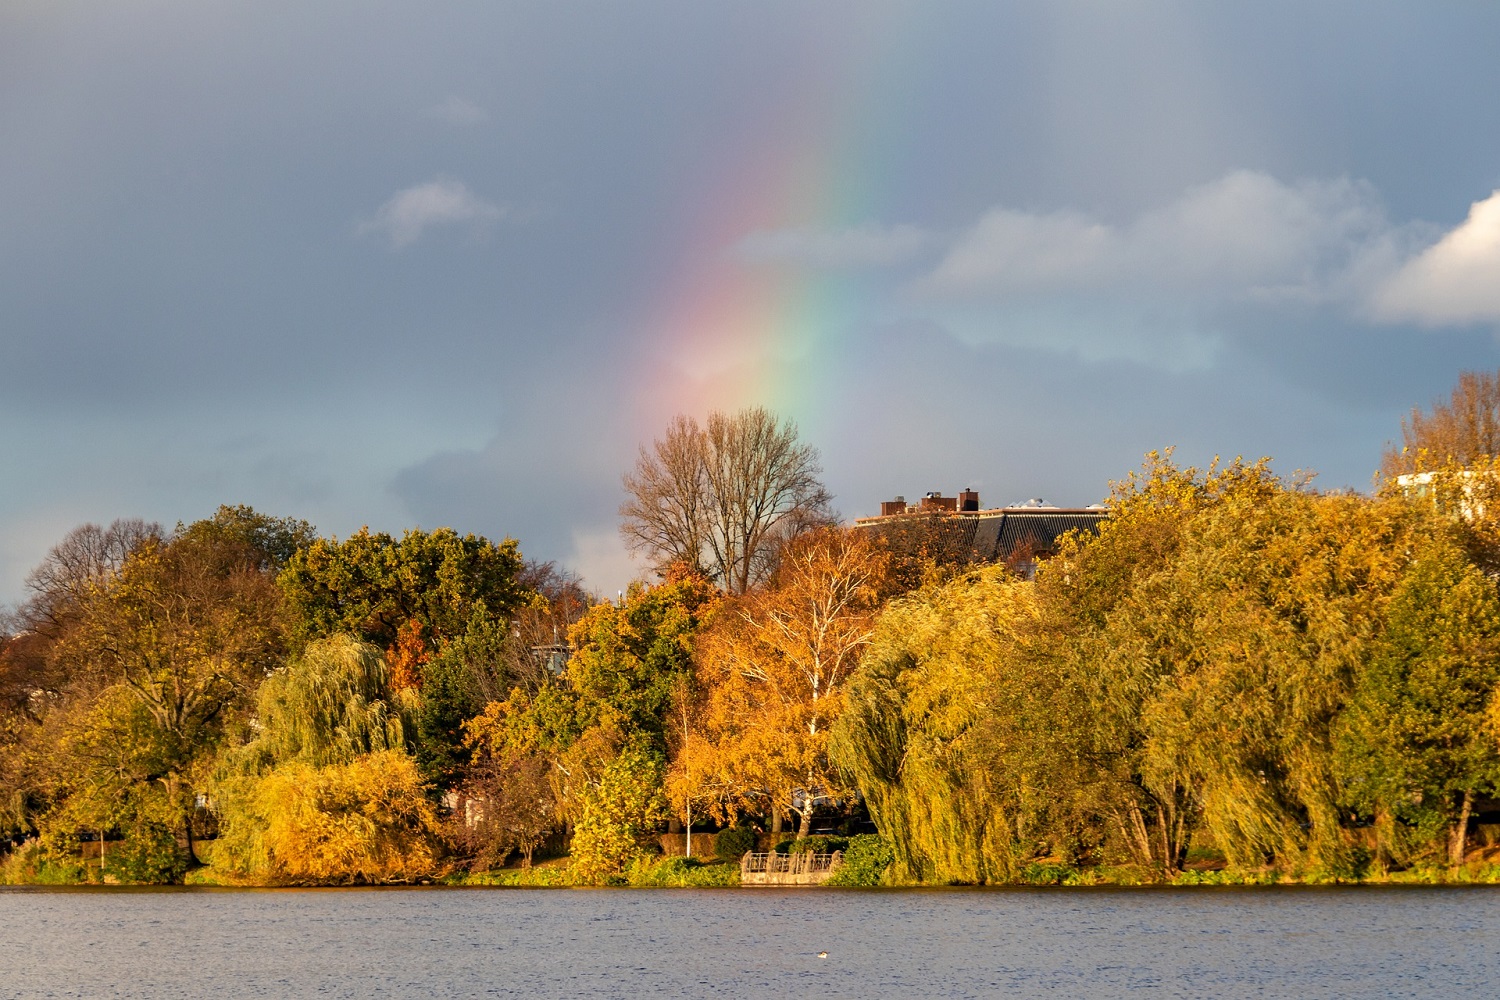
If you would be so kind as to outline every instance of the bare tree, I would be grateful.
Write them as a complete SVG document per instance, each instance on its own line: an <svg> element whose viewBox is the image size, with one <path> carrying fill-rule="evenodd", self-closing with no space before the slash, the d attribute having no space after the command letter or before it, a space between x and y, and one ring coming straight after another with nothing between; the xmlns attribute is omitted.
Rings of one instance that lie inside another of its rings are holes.
<svg viewBox="0 0 1500 1000"><path fill-rule="evenodd" d="M1500 373L1464 371L1447 402L1437 400L1427 414L1416 408L1402 422L1402 448L1387 444L1382 463L1382 472L1388 477L1441 466L1451 461L1466 464L1482 458L1500 456Z"/></svg>
<svg viewBox="0 0 1500 1000"><path fill-rule="evenodd" d="M31 631L55 629L82 604L92 591L116 575L132 553L149 541L160 540L163 536L160 525L137 519L117 519L106 528L91 523L78 526L51 548L41 563L28 574L24 584L30 595L17 611L18 624Z"/></svg>
<svg viewBox="0 0 1500 1000"><path fill-rule="evenodd" d="M532 694L550 682L566 661L569 631L596 601L584 587L582 579L575 573L553 563L528 560L516 580L534 593L533 597L511 615L503 658L495 677L481 677L481 692L486 701L502 701L517 683Z"/></svg>
<svg viewBox="0 0 1500 1000"><path fill-rule="evenodd" d="M658 571L677 561L686 563L734 593L743 593L770 574L782 544L802 531L832 523L831 498L819 479L822 472L815 449L798 441L795 424L758 407L730 414L714 411L703 427L690 417L677 416L650 449L642 448L635 467L623 480L627 498L620 508L622 534L629 546L650 558Z"/></svg>

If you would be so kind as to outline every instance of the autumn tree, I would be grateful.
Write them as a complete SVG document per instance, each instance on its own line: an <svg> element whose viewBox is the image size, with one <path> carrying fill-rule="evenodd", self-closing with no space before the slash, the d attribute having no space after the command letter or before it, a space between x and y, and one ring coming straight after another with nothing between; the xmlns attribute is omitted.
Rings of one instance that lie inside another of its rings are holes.
<svg viewBox="0 0 1500 1000"><path fill-rule="evenodd" d="M274 579L261 568L258 554L238 544L191 537L162 542L149 541L131 555L120 570L88 600L79 626L65 642L73 659L90 664L107 681L121 686L137 699L176 758L165 779L186 801L191 762L215 745L228 714L250 697L261 678L278 663L284 646ZM191 855L192 834L190 813L185 807L182 821Z"/></svg>
<svg viewBox="0 0 1500 1000"><path fill-rule="evenodd" d="M79 625L88 602L102 590L140 546L163 539L161 526L136 519L118 519L106 527L88 523L74 529L52 548L24 580L26 597L10 616L0 616L0 631L12 632L0 644L0 713L10 716L12 726L38 723L42 714L65 697L91 697L105 683L92 670L89 662L68 657L64 641Z"/></svg>
<svg viewBox="0 0 1500 1000"><path fill-rule="evenodd" d="M486 870L501 866L512 853L520 853L524 869L531 867L534 851L558 827L558 805L547 759L540 755L511 751L500 757L484 756L470 769L464 787L464 802L451 824L454 840L470 857L473 870Z"/></svg>
<svg viewBox="0 0 1500 1000"><path fill-rule="evenodd" d="M925 583L941 578L952 578L983 562L971 539L973 521L954 517L942 511L910 511L905 515L860 528L881 539L892 560L891 573L895 588L904 592L916 590Z"/></svg>
<svg viewBox="0 0 1500 1000"><path fill-rule="evenodd" d="M1398 448L1388 443L1383 456L1381 472L1389 479L1404 473L1427 471L1451 463L1462 465L1500 455L1500 373L1464 371L1448 399L1435 401L1427 413L1415 407L1402 422L1402 445Z"/></svg>
<svg viewBox="0 0 1500 1000"><path fill-rule="evenodd" d="M438 820L425 792L415 761L403 751L383 750L319 768L295 761L272 770L248 788L250 795L221 839L226 871L263 882L302 884L330 884L408 882L434 874L439 853Z"/></svg>
<svg viewBox="0 0 1500 1000"><path fill-rule="evenodd" d="M788 808L800 816L800 835L807 836L817 802L844 787L826 752L829 730L843 709L843 688L868 642L889 580L889 558L876 542L861 532L829 528L803 534L787 545L771 583L726 605L699 645L700 681L707 694L700 732L689 736L672 777L672 796L679 801L708 791L722 812L766 809L775 817Z"/></svg>
<svg viewBox="0 0 1500 1000"><path fill-rule="evenodd" d="M118 573L130 556L146 542L160 540L165 536L160 525L137 519L118 519L105 527L90 523L74 529L48 551L42 562L27 575L24 584L27 596L16 612L19 629L47 634L55 633L101 585Z"/></svg>
<svg viewBox="0 0 1500 1000"><path fill-rule="evenodd" d="M504 700L512 686L519 685L533 691L554 679L564 666L569 650L569 636L572 629L598 601L585 589L577 575L550 562L527 561L518 579L531 595L512 615L509 624L509 639L505 647L502 669L482 679L482 693L486 701Z"/></svg>
<svg viewBox="0 0 1500 1000"><path fill-rule="evenodd" d="M259 691L253 739L224 753L212 793L222 830L214 861L235 875L280 881L333 882L402 880L431 873L437 854L437 820L417 763L405 746L419 704L415 691L391 687L387 661L374 646L341 634L313 642L299 656L267 678Z"/></svg>
<svg viewBox="0 0 1500 1000"><path fill-rule="evenodd" d="M733 593L744 593L772 572L780 545L804 529L832 523L831 498L819 479L821 471L816 450L798 441L795 424L758 407L731 414L714 411L703 426L690 417L678 416L650 449L642 448L634 469L623 478L626 499L620 508L622 536L631 548L644 554L658 570L681 561Z"/></svg>

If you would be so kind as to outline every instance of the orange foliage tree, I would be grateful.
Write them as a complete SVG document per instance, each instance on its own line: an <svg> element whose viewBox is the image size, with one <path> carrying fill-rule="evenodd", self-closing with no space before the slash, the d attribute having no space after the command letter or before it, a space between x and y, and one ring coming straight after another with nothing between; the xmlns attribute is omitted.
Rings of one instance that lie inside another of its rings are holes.
<svg viewBox="0 0 1500 1000"><path fill-rule="evenodd" d="M681 811L691 802L706 802L720 820L750 811L770 811L775 829L785 808L799 816L801 837L808 835L816 803L846 791L827 754L828 731L843 707L843 687L870 638L890 576L890 558L878 541L859 531L831 528L807 533L789 542L771 584L725 605L698 644L697 669L701 702L696 725L686 725L668 781L668 796Z"/></svg>

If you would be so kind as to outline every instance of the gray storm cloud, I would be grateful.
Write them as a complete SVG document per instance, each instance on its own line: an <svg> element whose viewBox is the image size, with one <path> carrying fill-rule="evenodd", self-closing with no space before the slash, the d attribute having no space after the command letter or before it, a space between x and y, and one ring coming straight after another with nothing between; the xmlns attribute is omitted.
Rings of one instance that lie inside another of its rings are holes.
<svg viewBox="0 0 1500 1000"><path fill-rule="evenodd" d="M520 539L527 555L571 561L611 594L632 570L613 536L621 473L676 407L712 405L720 382L684 383L685 344L719 337L718 317L754 315L788 327L743 336L746 367L766 372L764 399L804 426L846 514L866 512L883 494L975 484L1004 500L1038 495L1089 503L1150 448L1179 443L1189 461L1240 450L1322 470L1332 484L1364 486L1404 412L1446 391L1462 368L1499 368L1495 190L1500 162L1500 8L1484 5L1144 4L1108 11L1098 4L835 0L728 5L680 0L334 5L275 0L125 2L110 5L0 4L0 603L16 599L26 572L72 524L137 515L172 525L233 502L311 520L330 533L442 525ZM684 300L702 329L665 339L658 317ZM771 342L800 350L768 359L756 352Z"/></svg>

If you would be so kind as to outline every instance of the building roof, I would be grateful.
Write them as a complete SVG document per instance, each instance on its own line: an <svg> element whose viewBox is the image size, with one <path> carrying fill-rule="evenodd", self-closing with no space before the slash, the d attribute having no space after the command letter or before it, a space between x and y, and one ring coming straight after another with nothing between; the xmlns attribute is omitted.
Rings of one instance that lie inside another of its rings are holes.
<svg viewBox="0 0 1500 1000"><path fill-rule="evenodd" d="M857 519L855 527L876 529L928 522L941 528L947 541L970 553L976 560L1006 562L1054 552L1058 538L1072 530L1095 532L1109 513L1103 507L1059 508L1033 504L966 512L957 512L911 509L907 512Z"/></svg>

